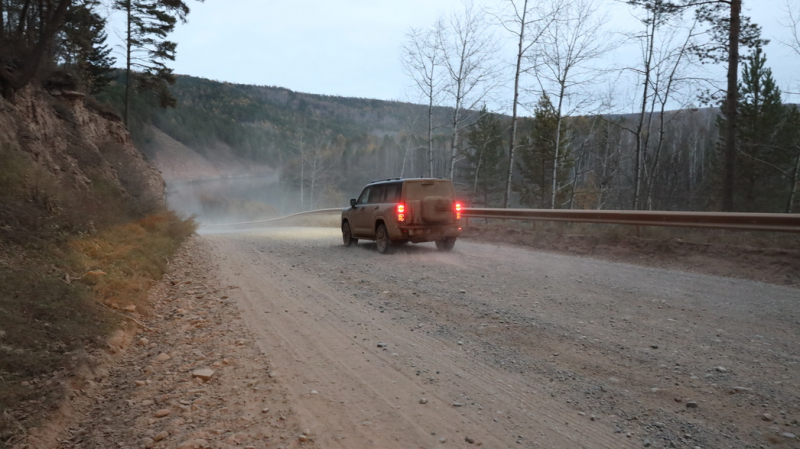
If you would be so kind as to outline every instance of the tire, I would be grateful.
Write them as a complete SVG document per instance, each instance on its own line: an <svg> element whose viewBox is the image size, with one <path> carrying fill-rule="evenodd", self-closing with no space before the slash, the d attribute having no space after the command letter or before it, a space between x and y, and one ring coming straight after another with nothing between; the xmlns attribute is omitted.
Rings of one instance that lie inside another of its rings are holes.
<svg viewBox="0 0 800 449"><path fill-rule="evenodd" d="M448 251L452 250L454 246L456 241L456 237L449 237L434 241L435 242L437 249L441 251Z"/></svg>
<svg viewBox="0 0 800 449"><path fill-rule="evenodd" d="M357 245L358 239L352 237L350 226L348 221L345 221L342 225L342 233L343 243L346 248L352 245Z"/></svg>
<svg viewBox="0 0 800 449"><path fill-rule="evenodd" d="M377 229L375 239L377 249L379 253L383 254L387 254L391 253L393 249L392 244L390 240L388 230L384 224L380 224Z"/></svg>

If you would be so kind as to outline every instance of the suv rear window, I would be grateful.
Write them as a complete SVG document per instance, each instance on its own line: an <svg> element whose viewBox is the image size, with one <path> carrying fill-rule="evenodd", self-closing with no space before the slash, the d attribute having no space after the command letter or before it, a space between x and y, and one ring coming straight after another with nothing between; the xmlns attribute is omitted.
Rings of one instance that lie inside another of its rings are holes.
<svg viewBox="0 0 800 449"><path fill-rule="evenodd" d="M414 181L405 181L405 197L410 198L419 199L431 196L437 196L454 199L455 195L452 183L448 180L416 180Z"/></svg>

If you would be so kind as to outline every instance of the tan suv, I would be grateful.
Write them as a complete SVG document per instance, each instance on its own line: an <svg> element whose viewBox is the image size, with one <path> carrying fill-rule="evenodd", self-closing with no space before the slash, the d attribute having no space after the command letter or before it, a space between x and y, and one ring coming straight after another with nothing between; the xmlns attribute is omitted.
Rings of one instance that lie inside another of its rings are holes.
<svg viewBox="0 0 800 449"><path fill-rule="evenodd" d="M358 239L374 240L380 253L391 252L393 247L409 242L416 243L434 241L439 250L448 251L453 248L456 240L461 234L461 205L456 199L453 185L450 180L425 178L408 179L394 178L372 182L365 187L358 199L351 199L349 208L343 209L341 223L344 246L349 246L357 243Z"/></svg>

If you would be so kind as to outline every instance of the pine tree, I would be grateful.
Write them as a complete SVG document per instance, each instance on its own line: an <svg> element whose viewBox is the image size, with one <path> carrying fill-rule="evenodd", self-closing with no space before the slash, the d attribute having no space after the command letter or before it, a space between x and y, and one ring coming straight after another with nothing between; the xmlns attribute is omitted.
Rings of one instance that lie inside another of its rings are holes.
<svg viewBox="0 0 800 449"><path fill-rule="evenodd" d="M776 84L771 71L766 65L766 56L759 45L745 60L742 75L742 81L739 85L739 124L737 134L737 144L740 157L736 169L736 190L735 203L737 209L747 211L774 212L783 211L786 207L791 184L795 179L795 163L798 157L796 147L800 131L800 120L796 107L782 104L780 88ZM722 130L726 124L724 116L717 121Z"/></svg>
<svg viewBox="0 0 800 449"><path fill-rule="evenodd" d="M175 107L176 100L169 91L169 87L175 83L176 79L172 70L166 66L166 61L174 61L177 44L166 39L168 35L173 31L178 20L185 21L190 8L181 0L115 0L114 7L126 14L126 26L125 41L126 49L125 106L123 114L124 122L128 125L132 87L153 94L162 108Z"/></svg>
<svg viewBox="0 0 800 449"><path fill-rule="evenodd" d="M95 11L99 4L99 0L86 0L82 3L74 5L68 12L65 19L65 24L61 33L60 58L66 68L72 70L80 79L88 91L93 94L99 93L110 81L109 75L113 70L114 58L110 56L111 50L106 43L107 35L105 31L106 20Z"/></svg>
<svg viewBox="0 0 800 449"><path fill-rule="evenodd" d="M498 206L493 202L502 200L505 175L502 162L505 158L504 145L505 129L496 115L488 112L487 108L483 105L478 121L471 125L467 134L468 148L466 159L468 165L464 174L465 180L472 188L472 202L475 202L476 197L483 197L483 207Z"/></svg>
<svg viewBox="0 0 800 449"><path fill-rule="evenodd" d="M557 113L548 96L543 94L534 110L534 116L530 134L522 139L519 151L520 156L517 165L523 181L517 184L515 190L520 193L520 202L526 206L538 208L549 208L551 201L553 170L552 170L555 157L555 140L558 121ZM569 149L569 139L563 137L559 143L559 159L556 174L556 186L564 185L569 175L569 169L574 165ZM556 197L556 207L569 197L569 191L562 188L557 188Z"/></svg>

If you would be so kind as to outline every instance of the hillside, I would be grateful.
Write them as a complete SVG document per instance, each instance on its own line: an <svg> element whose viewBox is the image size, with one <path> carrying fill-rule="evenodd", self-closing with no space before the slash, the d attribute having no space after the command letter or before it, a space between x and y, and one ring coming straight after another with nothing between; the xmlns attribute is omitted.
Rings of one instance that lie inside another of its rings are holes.
<svg viewBox="0 0 800 449"><path fill-rule="evenodd" d="M0 98L0 302L0 446L11 447L56 406L77 372L91 369L104 354L108 336L148 310L143 298L151 281L160 277L172 254L195 226L164 210L165 184L158 172L134 146L129 133L118 117L78 91L55 89L48 91L31 85L17 93L13 102Z"/></svg>
<svg viewBox="0 0 800 449"><path fill-rule="evenodd" d="M259 202L283 213L315 208L345 206L369 180L401 176L431 176L453 177L460 195L472 205L502 206L508 167L508 115L487 113L491 118L478 125L479 112L461 111L464 118L453 149L452 108L435 108L432 153L428 160L427 107L408 103L299 93L280 87L242 85L180 75L173 89L178 107L162 110L139 96L133 104L131 128L136 144L172 179L208 179L215 169L221 177L274 175L274 182L259 182L259 193L244 187L215 189L215 195ZM566 117L562 122L560 148L555 152L556 111L546 98L539 98L532 115L519 120L510 202L513 207L604 209L642 209L673 210L715 210L720 207L722 163L719 157L718 108L702 108L648 113L640 124L638 115L614 114ZM767 164L742 153L737 166L737 202L741 211L782 212L793 209L793 180L797 157L789 147L778 152L762 155ZM100 98L118 109L121 105L121 87L113 84ZM200 164L182 164L183 154ZM491 136L479 127L492 125ZM760 146L747 151L765 153ZM196 214L197 208L181 210ZM178 153L174 141L183 145ZM643 126L637 138L636 127Z"/></svg>

